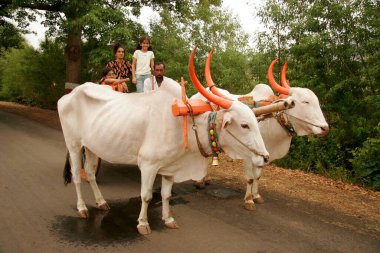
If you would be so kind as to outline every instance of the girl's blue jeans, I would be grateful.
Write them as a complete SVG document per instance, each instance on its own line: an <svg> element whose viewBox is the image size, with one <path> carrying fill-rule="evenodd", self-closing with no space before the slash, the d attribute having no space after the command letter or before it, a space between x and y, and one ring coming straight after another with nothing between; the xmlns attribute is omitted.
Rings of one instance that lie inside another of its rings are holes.
<svg viewBox="0 0 380 253"><path fill-rule="evenodd" d="M141 93L143 92L144 82L147 78L150 78L151 74L146 74L144 75L136 75L136 82L137 80L136 87L136 91L137 93Z"/></svg>

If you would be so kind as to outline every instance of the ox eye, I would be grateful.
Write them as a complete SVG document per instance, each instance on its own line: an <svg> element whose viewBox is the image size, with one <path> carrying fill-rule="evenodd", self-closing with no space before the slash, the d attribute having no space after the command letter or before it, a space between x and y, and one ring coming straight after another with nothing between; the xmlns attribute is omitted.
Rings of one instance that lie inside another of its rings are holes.
<svg viewBox="0 0 380 253"><path fill-rule="evenodd" d="M302 101L302 103L309 104L309 102L307 101Z"/></svg>
<svg viewBox="0 0 380 253"><path fill-rule="evenodd" d="M249 128L248 124L241 124L241 126L242 128L249 129Z"/></svg>

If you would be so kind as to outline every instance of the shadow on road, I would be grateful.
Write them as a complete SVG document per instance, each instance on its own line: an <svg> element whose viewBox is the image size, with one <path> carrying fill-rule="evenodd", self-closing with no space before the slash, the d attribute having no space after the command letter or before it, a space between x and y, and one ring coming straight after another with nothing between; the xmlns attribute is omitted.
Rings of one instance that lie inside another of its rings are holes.
<svg viewBox="0 0 380 253"><path fill-rule="evenodd" d="M79 245L92 246L99 245L106 246L112 244L130 244L147 239L137 232L136 226L141 206L141 198L137 196L124 201L109 201L110 211L103 211L95 207L89 206L90 218L86 219L72 216L56 216L51 226L51 232L59 237L61 241ZM148 211L149 223L152 230L159 232L165 229L161 216L161 208L162 204L161 200L160 187L153 192L153 198L149 205ZM169 205L185 204L189 203L181 195L196 191L192 185L183 185L183 187L177 187L176 193L173 190L173 195Z"/></svg>

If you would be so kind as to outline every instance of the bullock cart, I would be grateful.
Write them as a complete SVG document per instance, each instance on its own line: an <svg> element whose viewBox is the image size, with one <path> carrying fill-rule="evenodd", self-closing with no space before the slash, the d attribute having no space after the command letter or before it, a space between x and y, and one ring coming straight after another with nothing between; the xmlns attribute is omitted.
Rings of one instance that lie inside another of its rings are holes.
<svg viewBox="0 0 380 253"><path fill-rule="evenodd" d="M278 112L292 108L295 104L290 102L292 101L282 100L278 97L273 97L269 100L259 102L261 103L256 103L256 107L252 108L252 112L253 111L258 120L268 117L273 113ZM182 101L181 106L177 104L175 110L177 111L172 113L175 116L183 116L185 122L187 116L185 115L189 115L189 110L188 105L185 105L186 102L189 103L193 111L191 112L195 115L203 113L208 110L211 110L210 106L203 104L196 100L186 100L186 93L184 85L185 83L182 78L181 84L182 86ZM81 171L81 178L86 181L88 181L86 171L85 173L86 155L85 149L83 146L82 150ZM120 80L107 84L115 91L122 92L122 88L121 83L127 80ZM93 167L94 172L97 179L101 166L101 160L98 156L96 163ZM250 97L241 97L243 98L238 100L242 102L242 103L252 107L252 101L248 101ZM69 153L67 153L66 162L66 166L70 167L70 158ZM217 158L215 155L213 158L213 166L217 162ZM187 135L187 128L184 124L184 135ZM187 137L183 137L186 139Z"/></svg>
<svg viewBox="0 0 380 253"><path fill-rule="evenodd" d="M207 171L207 160L200 151L201 147L206 154L210 153L213 148L209 141L209 129L210 121L214 114L215 130L218 134L220 146L227 155L235 159L250 159L256 166L262 166L268 161L269 156L259 131L257 120L252 111L245 105L239 101L226 100L208 92L199 81L196 76L193 62L195 53L194 49L189 61L189 71L192 84L211 102L223 108L217 112L209 111L188 117L194 131L198 129L198 134L188 135L188 148L184 149L181 142L183 122L180 117L173 116L172 106L178 100L182 100L181 85L169 78L165 79L159 90L149 93L121 94L91 83L82 85L74 89L71 93L64 96L58 101L58 110L66 145L70 154L71 168L66 168L65 180L73 179L77 197L77 210L79 215L84 218L89 218L89 213L82 195L80 172L82 147L85 147L86 157L85 170L98 207L107 211L109 207L98 187L93 169L97 156L112 163L138 165L141 172L141 208L137 228L140 233L145 235L151 233L147 213L149 203L152 198L153 183L157 174L161 175L162 181L161 193L162 199L162 218L166 227L171 228L178 228L177 222L171 214L169 202L173 183L191 180L199 180L205 176ZM130 129L139 129L139 134Z"/></svg>

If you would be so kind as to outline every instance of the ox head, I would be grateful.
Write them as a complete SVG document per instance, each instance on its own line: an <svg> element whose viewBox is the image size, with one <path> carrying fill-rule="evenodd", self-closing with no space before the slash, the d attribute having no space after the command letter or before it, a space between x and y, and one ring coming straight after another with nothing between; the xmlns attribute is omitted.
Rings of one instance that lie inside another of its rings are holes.
<svg viewBox="0 0 380 253"><path fill-rule="evenodd" d="M314 134L318 136L324 136L328 134L329 130L329 126L325 119L320 106L319 101L317 97L314 92L309 89L305 88L294 88L290 87L290 83L286 78L287 61L284 65L281 74L281 86L276 82L273 75L273 68L279 59L275 59L271 64L268 70L268 79L273 89L284 95L289 95L293 100L295 104L294 108L291 109L286 112L288 119L292 125L297 134L301 136L305 135Z"/></svg>
<svg viewBox="0 0 380 253"><path fill-rule="evenodd" d="M192 83L203 96L211 102L223 108L218 114L220 115L217 121L219 140L220 144L224 150L231 158L238 159L251 159L253 163L258 166L262 166L269 160L269 154L266 149L261 135L259 129L257 120L252 111L249 107L238 101L235 101L209 93L203 86L198 79L195 73L194 66L194 56L196 51L195 47L189 59L189 73Z"/></svg>

